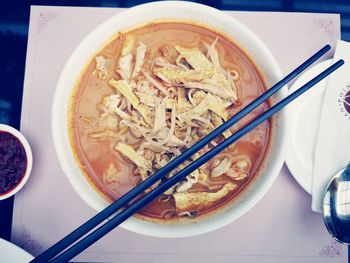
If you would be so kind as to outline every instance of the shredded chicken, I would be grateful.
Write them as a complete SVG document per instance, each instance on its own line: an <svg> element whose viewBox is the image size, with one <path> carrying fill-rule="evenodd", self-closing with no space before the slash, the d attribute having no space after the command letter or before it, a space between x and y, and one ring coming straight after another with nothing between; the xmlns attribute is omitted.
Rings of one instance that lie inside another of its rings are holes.
<svg viewBox="0 0 350 263"><path fill-rule="evenodd" d="M119 71L124 79L129 82L132 72L132 61L133 57L131 54L127 54L129 55L124 56L119 59L119 63L120 71Z"/></svg>
<svg viewBox="0 0 350 263"><path fill-rule="evenodd" d="M213 164L213 165L211 173L212 177L217 177L222 175L226 173L230 168L232 164L231 160L228 158L224 158L222 160L214 159Z"/></svg>
<svg viewBox="0 0 350 263"><path fill-rule="evenodd" d="M97 76L102 79L105 80L107 77L108 72L107 61L103 56L98 56L95 58L96 64Z"/></svg>
<svg viewBox="0 0 350 263"><path fill-rule="evenodd" d="M200 174L198 169L194 171L185 179L185 180L178 184L177 188L176 186L176 191L179 192L185 192L189 190L193 185L194 184L198 182L199 174Z"/></svg>
<svg viewBox="0 0 350 263"><path fill-rule="evenodd" d="M121 52L121 56L125 56L131 53L132 53L134 45L135 45L135 37L132 35L127 35L123 43L122 51Z"/></svg>
<svg viewBox="0 0 350 263"><path fill-rule="evenodd" d="M161 102L156 103L155 110L155 118L153 128L153 132L157 132L161 130L166 128L166 111L165 104L164 100Z"/></svg>
<svg viewBox="0 0 350 263"><path fill-rule="evenodd" d="M89 134L91 139L112 138L116 142L114 149L125 158L134 164L134 174L138 176L142 182L157 170L163 167L187 148L229 119L229 108L235 105L238 98L235 82L240 78L236 70L223 67L220 62L219 53L216 47L218 38L211 44L203 43L205 50L195 46L190 48L178 45L170 46L162 50L160 55L147 50L147 46L129 35L124 39L117 66L116 73L108 75L108 65L105 58L101 56L96 57L96 69L99 77L107 81L113 91L112 95L105 96L100 103L102 108L100 119L103 123L104 130ZM209 163L196 170L172 188L165 192L165 197L168 201L171 195L174 198L178 215L196 216L199 212L193 212L199 205L203 208L220 199L234 190L237 186L234 181L242 180L248 176L251 168L250 160L243 159L237 160L223 156L219 156ZM114 166L110 165L104 173L105 180L113 184L118 173ZM197 154L191 157L193 161L217 144L217 140L212 142ZM186 166L191 161L189 160L168 175L168 179ZM221 139L229 137L232 133L228 130L222 134ZM169 55L169 50L178 54L175 58ZM160 181L147 190L153 189ZM208 192L197 190L206 188ZM176 212L170 211L170 215Z"/></svg>
<svg viewBox="0 0 350 263"><path fill-rule="evenodd" d="M132 75L132 79L133 78L139 74L141 70L141 68L145 60L146 48L146 46L142 43L140 43L136 50L136 60Z"/></svg>

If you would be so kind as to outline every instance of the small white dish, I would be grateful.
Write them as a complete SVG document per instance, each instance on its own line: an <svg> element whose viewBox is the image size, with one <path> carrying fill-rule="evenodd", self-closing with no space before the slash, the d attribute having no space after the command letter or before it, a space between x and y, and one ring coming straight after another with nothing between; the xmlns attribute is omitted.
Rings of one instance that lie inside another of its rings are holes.
<svg viewBox="0 0 350 263"><path fill-rule="evenodd" d="M5 240L0 238L0 260L1 262L12 263L23 263L31 261L31 260L35 258L27 252L21 248Z"/></svg>
<svg viewBox="0 0 350 263"><path fill-rule="evenodd" d="M0 124L0 132L6 132L11 134L17 138L21 143L23 146L26 153L27 163L27 165L25 173L20 182L13 188L9 191L3 194L0 194L0 200L3 200L12 196L15 194L24 186L28 179L30 175L32 167L33 159L31 148L26 138L19 131L12 127L4 124Z"/></svg>
<svg viewBox="0 0 350 263"><path fill-rule="evenodd" d="M321 111L324 93L326 88L328 78L325 78L314 87L303 95L303 97L294 101L289 105L288 118L289 131L288 134L288 148L286 151L286 163L288 168L295 179L303 188L307 192L311 195L312 179L312 172L314 153L314 149L317 136L319 117ZM332 64L332 58L315 65L300 76L290 88L289 93L291 93L295 91L307 82L323 71Z"/></svg>

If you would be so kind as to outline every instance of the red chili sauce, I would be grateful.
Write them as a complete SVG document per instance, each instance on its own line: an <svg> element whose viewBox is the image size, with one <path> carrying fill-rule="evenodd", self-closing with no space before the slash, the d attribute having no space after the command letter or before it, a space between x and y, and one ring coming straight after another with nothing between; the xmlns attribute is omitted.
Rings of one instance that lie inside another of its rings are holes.
<svg viewBox="0 0 350 263"><path fill-rule="evenodd" d="M18 138L8 132L0 131L0 195L5 194L10 191L18 185L24 176L26 171L27 165L27 158L25 150L22 144Z"/></svg>

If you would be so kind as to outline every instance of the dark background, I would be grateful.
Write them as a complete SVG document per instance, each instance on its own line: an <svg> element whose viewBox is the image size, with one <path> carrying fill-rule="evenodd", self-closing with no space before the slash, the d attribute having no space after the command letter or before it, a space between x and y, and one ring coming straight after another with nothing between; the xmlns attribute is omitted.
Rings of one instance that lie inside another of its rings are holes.
<svg viewBox="0 0 350 263"><path fill-rule="evenodd" d="M7 124L19 129L24 75L25 60L27 43L30 5L44 5L77 6L112 7L129 7L150 1L139 1L135 0L131 1L93 0L50 0L32 1L12 0L10 1L2 1L0 5L0 123ZM350 0L229 0L213 1L206 0L202 1L192 1L204 4L223 10L254 11L311 12L328 13L341 13L341 36L343 40L350 41ZM10 240L12 216L13 197L0 202L0 237L5 239Z"/></svg>

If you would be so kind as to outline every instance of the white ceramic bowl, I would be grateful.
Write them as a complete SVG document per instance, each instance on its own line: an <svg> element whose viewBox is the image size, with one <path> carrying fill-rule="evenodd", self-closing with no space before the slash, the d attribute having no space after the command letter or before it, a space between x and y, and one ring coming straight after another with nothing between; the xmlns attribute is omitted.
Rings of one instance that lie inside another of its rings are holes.
<svg viewBox="0 0 350 263"><path fill-rule="evenodd" d="M10 197L18 192L24 186L28 179L30 175L32 167L33 158L32 156L32 152L29 144L25 137L17 130L14 128L10 126L4 124L0 124L0 132L2 131L7 132L11 134L17 138L23 146L26 154L27 160L27 165L25 173L23 177L19 183L13 189L9 191L4 194L0 194L0 200L3 200Z"/></svg>
<svg viewBox="0 0 350 263"><path fill-rule="evenodd" d="M75 190L88 205L99 211L108 205L107 201L98 194L85 178L74 159L70 144L68 132L68 117L69 101L74 84L84 66L101 47L118 31L136 27L138 25L157 20L190 20L221 32L231 39L247 53L254 62L264 78L267 85L270 86L280 80L282 76L280 69L276 61L264 43L248 28L230 16L218 10L202 5L188 2L166 1L140 5L118 14L107 20L90 33L78 46L71 55L64 68L59 79L54 99L52 118L53 138L59 161L65 173ZM133 217L123 223L122 227L135 232L156 237L182 237L196 235L214 230L231 222L246 212L258 202L271 186L280 171L284 160L283 151L286 128L285 113L280 112L274 121L274 127L268 155L260 169L260 173L231 204L218 211L213 215L205 219L191 223L168 225L149 222ZM281 98L287 94L285 88L274 97Z"/></svg>

